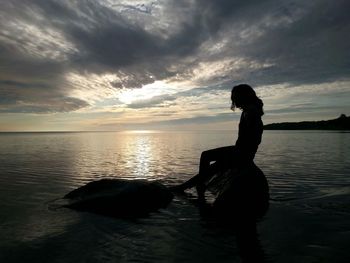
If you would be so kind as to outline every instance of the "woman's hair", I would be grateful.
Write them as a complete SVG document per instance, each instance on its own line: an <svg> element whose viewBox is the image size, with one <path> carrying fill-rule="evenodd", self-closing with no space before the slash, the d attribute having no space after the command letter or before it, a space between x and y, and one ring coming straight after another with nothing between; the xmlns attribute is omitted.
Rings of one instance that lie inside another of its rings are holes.
<svg viewBox="0 0 350 263"><path fill-rule="evenodd" d="M230 107L234 110L235 108L239 108L243 110L245 110L247 106L252 105L254 105L258 110L261 116L264 114L263 108L263 104L262 100L257 97L255 92L252 87L247 84L240 84L238 85L233 87L231 93L232 107Z"/></svg>

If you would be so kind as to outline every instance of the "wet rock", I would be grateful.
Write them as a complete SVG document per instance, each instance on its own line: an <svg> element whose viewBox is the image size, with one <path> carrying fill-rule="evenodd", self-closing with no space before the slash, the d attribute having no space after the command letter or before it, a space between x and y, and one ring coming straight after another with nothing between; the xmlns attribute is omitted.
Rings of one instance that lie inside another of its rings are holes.
<svg viewBox="0 0 350 263"><path fill-rule="evenodd" d="M164 208L172 201L173 195L167 187L156 181L138 180L110 179L103 179L98 181L94 181L87 184L72 191L63 197L69 202L63 206L80 211L85 211L115 217L137 217L144 216L161 208Z"/></svg>

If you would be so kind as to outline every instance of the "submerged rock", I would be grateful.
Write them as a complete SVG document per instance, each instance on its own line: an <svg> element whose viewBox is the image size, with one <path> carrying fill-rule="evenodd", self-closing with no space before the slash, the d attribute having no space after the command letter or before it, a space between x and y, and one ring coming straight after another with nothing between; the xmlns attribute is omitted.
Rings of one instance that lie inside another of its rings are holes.
<svg viewBox="0 0 350 263"><path fill-rule="evenodd" d="M68 193L68 194L63 197L68 200L68 204L64 205L66 207L77 210L91 212L104 215L118 217L133 217L144 216L161 208L164 208L172 201L173 195L167 187L156 181L138 180L112 179L103 179L101 180L91 182Z"/></svg>

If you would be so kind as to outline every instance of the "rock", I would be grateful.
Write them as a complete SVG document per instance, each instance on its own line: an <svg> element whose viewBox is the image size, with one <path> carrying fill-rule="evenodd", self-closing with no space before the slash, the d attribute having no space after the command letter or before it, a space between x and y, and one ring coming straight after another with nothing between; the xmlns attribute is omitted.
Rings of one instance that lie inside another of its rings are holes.
<svg viewBox="0 0 350 263"><path fill-rule="evenodd" d="M112 179L103 179L98 181L94 181L76 189L64 196L69 202L63 206L80 211L85 211L115 217L135 217L146 216L148 213L156 211L161 208L164 208L172 201L173 195L167 187L156 181L138 180Z"/></svg>
<svg viewBox="0 0 350 263"><path fill-rule="evenodd" d="M221 214L225 216L231 214L235 217L250 218L260 218L268 211L270 195L269 197L269 185L263 172L254 164L246 167L234 170L227 170L223 178L226 179L225 184L221 186L221 188L214 202L213 206L217 214Z"/></svg>

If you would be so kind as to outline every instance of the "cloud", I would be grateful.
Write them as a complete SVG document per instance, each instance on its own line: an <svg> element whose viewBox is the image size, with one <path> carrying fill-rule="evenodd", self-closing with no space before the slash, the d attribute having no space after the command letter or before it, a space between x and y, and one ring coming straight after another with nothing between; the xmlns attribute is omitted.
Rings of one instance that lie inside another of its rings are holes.
<svg viewBox="0 0 350 263"><path fill-rule="evenodd" d="M156 121L149 121L149 120L137 123L135 122L111 121L98 124L103 129L113 129L117 127L124 129L139 129L145 126L155 128L155 129L160 128L168 127L169 128L176 126L191 127L204 124L211 123L215 124L220 123L230 122L230 126L232 126L232 121L238 122L240 115L231 113L223 113L215 115L207 116L209 115L191 117L183 118L179 118L166 120Z"/></svg>
<svg viewBox="0 0 350 263"><path fill-rule="evenodd" d="M44 83L26 83L11 81L0 81L0 113L44 113L65 112L69 112L88 106L87 102L83 100L72 97L64 96L58 93L58 94L53 93ZM36 94L34 97L32 93Z"/></svg>
<svg viewBox="0 0 350 263"><path fill-rule="evenodd" d="M128 105L129 108L134 109L146 108L155 107L160 107L160 108L164 107L168 107L171 105L173 105L173 101L175 101L177 97L173 95L161 95L159 96L155 96L149 99L145 100L137 101L137 100L129 104Z"/></svg>
<svg viewBox="0 0 350 263"><path fill-rule="evenodd" d="M2 1L0 11L0 107L2 112L65 112L98 105L110 99L134 109L170 106L194 92L200 97L209 90L229 90L234 83L246 82L258 87L284 85L288 87L327 83L349 79L350 59L350 40L346 37L350 28L349 1L340 0L335 3L324 0L314 1L279 1L275 0L261 1L256 0L242 1L221 0L215 1L204 0L184 1L175 0L163 1L114 1L110 0L92 1L58 1L50 0L16 1ZM128 104L118 98L122 91L142 88L160 81L178 88L177 92L153 93L143 98L139 98ZM187 85L183 89L180 84Z"/></svg>

